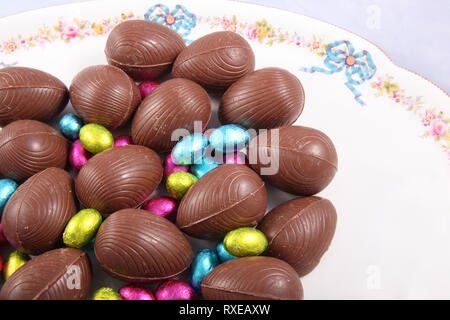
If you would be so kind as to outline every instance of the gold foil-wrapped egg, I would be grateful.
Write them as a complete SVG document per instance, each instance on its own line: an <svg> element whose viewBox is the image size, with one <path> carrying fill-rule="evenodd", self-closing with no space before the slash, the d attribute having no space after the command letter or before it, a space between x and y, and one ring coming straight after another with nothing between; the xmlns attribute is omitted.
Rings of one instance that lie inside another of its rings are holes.
<svg viewBox="0 0 450 320"><path fill-rule="evenodd" d="M173 173L169 175L166 182L166 186L167 190L171 195L171 196L179 201L194 184L198 179L197 177L190 173L181 171Z"/></svg>
<svg viewBox="0 0 450 320"><path fill-rule="evenodd" d="M31 260L29 256L18 251L15 251L10 254L7 259L3 267L3 274L5 281L16 271L21 267L28 261Z"/></svg>
<svg viewBox="0 0 450 320"><path fill-rule="evenodd" d="M111 288L106 287L102 287L94 292L92 299L93 300L122 300L122 299L118 292L117 292Z"/></svg>
<svg viewBox="0 0 450 320"><path fill-rule="evenodd" d="M267 249L268 243L266 236L260 230L248 227L243 227L231 231L224 237L223 244L227 251L234 256L239 257L260 255Z"/></svg>
<svg viewBox="0 0 450 320"><path fill-rule="evenodd" d="M66 245L70 247L76 248L80 248L88 244L95 235L102 221L102 216L97 210L93 209L83 209L71 218L67 225L63 234L63 240Z"/></svg>
<svg viewBox="0 0 450 320"><path fill-rule="evenodd" d="M79 138L84 148L88 151L95 154L99 153L108 149L112 148L114 143L114 139L112 133L106 128L101 125L93 123L83 125L79 133Z"/></svg>

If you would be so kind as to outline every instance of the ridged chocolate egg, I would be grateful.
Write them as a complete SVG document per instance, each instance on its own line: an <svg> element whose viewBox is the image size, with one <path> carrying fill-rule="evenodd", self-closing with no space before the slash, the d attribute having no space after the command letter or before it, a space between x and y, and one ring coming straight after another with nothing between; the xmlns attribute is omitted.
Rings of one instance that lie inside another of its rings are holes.
<svg viewBox="0 0 450 320"><path fill-rule="evenodd" d="M181 230L194 237L205 239L219 239L230 231L242 227L249 227L254 226L261 220L265 213L267 201L267 195L264 183L256 173L246 166L235 164L226 164L218 167L204 175L195 183L183 197L178 210L177 223Z"/></svg>
<svg viewBox="0 0 450 320"><path fill-rule="evenodd" d="M95 254L102 268L113 276L124 281L133 282L149 282L171 278L185 271L190 265L193 254L191 246L189 242L176 226L164 218L140 209L125 209L116 212L109 216L101 225L95 240Z"/></svg>
<svg viewBox="0 0 450 320"><path fill-rule="evenodd" d="M169 70L176 57L185 47L184 40L173 30L158 23L144 20L129 20L121 23L114 28L109 35L106 43L105 52L108 63L120 68L136 81L153 80Z"/></svg>
<svg viewBox="0 0 450 320"><path fill-rule="evenodd" d="M53 167L64 168L67 162L68 148L68 142L58 131L46 124L35 120L17 120L4 127L0 132L0 174L17 182L21 182L35 174L47 168Z"/></svg>
<svg viewBox="0 0 450 320"><path fill-rule="evenodd" d="M247 257L230 260L217 266L206 276L201 285L203 297L207 300L303 300L303 288L300 280L296 272L290 265L283 261L275 258L262 256L255 256L253 257Z"/></svg>
<svg viewBox="0 0 450 320"><path fill-rule="evenodd" d="M67 104L69 98L67 89L63 82L52 75L36 69L24 67L8 67L0 70L0 126L3 126L15 120L32 119L46 122L62 111Z"/></svg>
<svg viewBox="0 0 450 320"><path fill-rule="evenodd" d="M294 123L303 111L305 96L302 85L297 77L286 70L278 68L265 68L250 73L237 81L226 91L222 98L219 110L219 118L222 124L238 124L246 128L263 129L269 129L279 127L288 126Z"/></svg>
<svg viewBox="0 0 450 320"><path fill-rule="evenodd" d="M113 148L102 152L89 159L87 163L81 169L76 180L76 191L79 199L85 207L95 209L104 214L110 214L121 209L137 207L145 201L153 192L161 181L163 172L161 161L158 155L152 150L142 146L130 145Z"/></svg>
<svg viewBox="0 0 450 320"><path fill-rule="evenodd" d="M71 248L63 248L50 251L36 257L17 270L4 284L0 293L0 300L82 300L86 299L90 288L92 275L90 262L86 253L80 250Z"/></svg>
<svg viewBox="0 0 450 320"><path fill-rule="evenodd" d="M179 129L187 129L191 134L194 130L194 121L200 121L202 126L202 131L206 128L211 116L211 102L209 96L203 88L191 80L181 79L172 79L164 82L147 96L140 105L133 119L132 126L132 132L133 142L137 144L146 146L151 148L158 152L163 152L168 151L175 145L177 141L172 141L171 136L174 130Z"/></svg>
<svg viewBox="0 0 450 320"><path fill-rule="evenodd" d="M284 203L275 208L266 215L258 225L258 229L262 231L266 236L269 243L265 255L267 255L281 259L289 263L297 272L300 278L311 272L319 263L321 258L327 250L333 238L336 229L337 217L336 211L333 205L329 200L318 197L306 197L292 200Z"/></svg>
<svg viewBox="0 0 450 320"><path fill-rule="evenodd" d="M333 143L327 135L320 131L312 128L296 126L272 129L252 139L248 147L250 163L251 167L257 172L263 175L265 180L271 184L282 190L296 195L309 196L313 195L323 190L331 182L337 171L338 157Z"/></svg>
<svg viewBox="0 0 450 320"><path fill-rule="evenodd" d="M194 81L206 88L216 90L224 90L248 73L253 71L255 66L255 56L248 42L241 36L235 32L227 31L220 31L211 33L196 40L180 53L174 63L172 71L174 76L189 79Z"/></svg>
<svg viewBox="0 0 450 320"><path fill-rule="evenodd" d="M71 218L77 213L77 208L73 186L73 179L69 173L59 168L48 168L36 174L24 182L16 191L8 202L5 208L2 219L2 225L4 234L12 246L21 252L33 255L37 255L52 249L62 244L62 235L67 224Z"/></svg>
<svg viewBox="0 0 450 320"><path fill-rule="evenodd" d="M116 67L108 65L94 65L86 68L79 72L74 78L70 87L70 100L77 114L87 122L102 125L112 130L123 126L127 123L133 114L141 100L139 89L133 80L123 71Z"/></svg>

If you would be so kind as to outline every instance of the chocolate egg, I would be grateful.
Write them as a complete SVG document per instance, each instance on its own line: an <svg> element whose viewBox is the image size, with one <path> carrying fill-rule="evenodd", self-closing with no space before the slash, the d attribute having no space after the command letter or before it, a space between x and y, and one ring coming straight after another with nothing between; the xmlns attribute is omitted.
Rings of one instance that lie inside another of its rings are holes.
<svg viewBox="0 0 450 320"><path fill-rule="evenodd" d="M232 84L250 72L254 70L255 64L255 56L250 46L246 40L238 34L230 31L219 31L204 36L198 39L191 44L179 54L174 63L172 71L174 76L189 79L194 81L206 88L216 90L225 90Z"/></svg>
<svg viewBox="0 0 450 320"><path fill-rule="evenodd" d="M156 78L170 69L173 62L179 53L185 48L185 44L182 38L174 31L158 23L144 20L129 20L121 23L114 28L109 35L106 43L105 52L108 63L122 69L136 81L151 80Z"/></svg>
<svg viewBox="0 0 450 320"><path fill-rule="evenodd" d="M201 129L204 130L208 124L211 116L211 102L209 97L205 90L197 84L187 79L171 79L163 83L150 94L140 105L133 119L132 126L132 133L133 141L137 144L146 146L151 148L158 152L163 152L168 151L175 145L177 141L172 139L172 133L177 129L187 129L191 134L194 130L194 122L197 121L201 122Z"/></svg>
<svg viewBox="0 0 450 320"><path fill-rule="evenodd" d="M125 209L116 212L109 216L101 225L95 240L95 254L102 268L113 276L124 281L135 282L150 282L174 277L187 269L191 262L193 256L191 245L177 227L166 219L155 214L149 214L146 210L136 209Z"/></svg>
<svg viewBox="0 0 450 320"><path fill-rule="evenodd" d="M62 111L67 104L69 98L68 91L64 83L55 77L45 72L35 69L24 67L8 67L0 70L0 127L16 120L28 119L32 119L46 122Z"/></svg>
<svg viewBox="0 0 450 320"><path fill-rule="evenodd" d="M209 172L196 182L184 196L178 209L177 222L181 230L194 237L206 239L216 239L220 238L230 231L240 227L255 226L263 217L266 209L267 197L264 183L258 175L248 167L235 164L227 164L220 166Z"/></svg>
<svg viewBox="0 0 450 320"><path fill-rule="evenodd" d="M81 169L76 180L76 190L79 200L88 208L92 208L97 210L103 214L110 214L121 209L128 208L133 208L141 205L152 192L156 189L162 178L162 166L160 158L155 152L148 148L142 146L128 145L113 148L105 151L91 158Z"/></svg>
<svg viewBox="0 0 450 320"><path fill-rule="evenodd" d="M15 272L5 283L0 293L0 300L82 300L86 299L90 288L91 280L91 268L89 259L86 253L80 250L71 248L62 248L50 251L36 257Z"/></svg>
<svg viewBox="0 0 450 320"><path fill-rule="evenodd" d="M124 72L120 69L109 65L98 65L88 67L79 72L72 81L70 88L70 99L74 109L79 116L89 123L94 123L102 125L110 129L115 129L124 126L131 117L141 100L139 89L132 79Z"/></svg>
<svg viewBox="0 0 450 320"><path fill-rule="evenodd" d="M305 99L304 91L301 83L297 77L286 70L278 68L265 68L250 73L237 81L226 91L222 98L219 110L219 119L222 124L238 124L247 128L262 129L267 129L291 125L297 120L303 110Z"/></svg>
<svg viewBox="0 0 450 320"><path fill-rule="evenodd" d="M292 126L273 129L261 134L253 139L249 144L248 151L251 167L257 172L263 175L266 181L280 189L296 195L308 196L313 195L323 190L332 180L336 173L338 160L335 148L329 137L319 130L300 126Z"/></svg>
<svg viewBox="0 0 450 320"><path fill-rule="evenodd" d="M47 168L53 167L64 168L66 164L68 152L68 144L66 139L56 130L44 123L33 120L18 120L4 127L0 132L0 174L19 182L23 181L35 174Z"/></svg>
<svg viewBox="0 0 450 320"><path fill-rule="evenodd" d="M203 281L201 285L203 295L206 300L299 300L303 299L303 290L301 282L296 272L290 265L283 261L272 257L255 256L253 257L247 257L231 260L219 265L210 272Z"/></svg>
<svg viewBox="0 0 450 320"><path fill-rule="evenodd" d="M33 255L37 255L52 249L61 244L62 236L65 228L71 217L75 215L77 211L76 201L73 189L73 179L69 173L59 168L49 168L36 174L20 185L8 202L4 210L2 221L3 233L12 246L21 252Z"/></svg>
<svg viewBox="0 0 450 320"><path fill-rule="evenodd" d="M307 197L292 200L284 203L270 211L261 221L257 228L267 235L269 243L265 254L271 256L281 259L289 263L297 272L300 277L310 273L319 263L321 258L328 248L334 235L337 221L337 216L336 211L333 205L329 200L317 197Z"/></svg>

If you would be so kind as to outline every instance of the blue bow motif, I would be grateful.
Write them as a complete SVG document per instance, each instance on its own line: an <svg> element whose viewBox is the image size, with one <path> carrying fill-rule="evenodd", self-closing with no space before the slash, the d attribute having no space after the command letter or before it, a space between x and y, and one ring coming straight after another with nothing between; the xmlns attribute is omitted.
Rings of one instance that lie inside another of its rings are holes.
<svg viewBox="0 0 450 320"><path fill-rule="evenodd" d="M166 5L162 4L157 4L150 8L144 16L145 20L152 21L162 24L177 32L188 43L193 41L185 38L190 34L192 29L196 26L197 20L196 15L188 11L184 6L178 5L177 4L171 12Z"/></svg>
<svg viewBox="0 0 450 320"><path fill-rule="evenodd" d="M354 87L362 84L366 81L372 78L375 74L377 69L369 52L364 50L360 52L356 53L352 44L346 40L341 40L328 45L326 51L326 57L324 64L327 68L327 69L319 67L305 68L303 67L299 70L310 73L319 72L329 75L340 72L345 69L345 75L348 81L344 84L353 92L355 99L362 105L366 104L360 99L361 93Z"/></svg>

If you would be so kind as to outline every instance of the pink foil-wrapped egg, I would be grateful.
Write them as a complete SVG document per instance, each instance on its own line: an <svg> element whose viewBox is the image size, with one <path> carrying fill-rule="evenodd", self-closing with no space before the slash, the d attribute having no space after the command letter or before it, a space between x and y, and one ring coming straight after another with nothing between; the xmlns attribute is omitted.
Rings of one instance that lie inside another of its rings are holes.
<svg viewBox="0 0 450 320"><path fill-rule="evenodd" d="M142 82L138 87L141 95L142 100L143 99L147 96L155 89L159 86L159 83L151 81L144 81L146 82Z"/></svg>
<svg viewBox="0 0 450 320"><path fill-rule="evenodd" d="M171 153L167 155L164 161L164 177L166 178L171 174L178 171L187 172L189 171L189 166L178 165L173 162L173 158Z"/></svg>
<svg viewBox="0 0 450 320"><path fill-rule="evenodd" d="M132 144L132 140L131 136L127 136L125 135L123 136L119 136L115 138L114 139L113 147L123 146L130 145Z"/></svg>
<svg viewBox="0 0 450 320"><path fill-rule="evenodd" d="M82 145L80 140L78 139L72 144L69 155L69 160L70 164L75 171L78 172L86 163L93 155L93 154L87 151Z"/></svg>
<svg viewBox="0 0 450 320"><path fill-rule="evenodd" d="M170 280L161 284L156 291L155 294L157 300L194 300L198 299L198 296L194 289L187 283L182 281L174 280Z"/></svg>
<svg viewBox="0 0 450 320"><path fill-rule="evenodd" d="M245 154L241 152L233 152L235 153L231 153L225 154L223 156L223 163L226 164L243 164L248 166L247 160Z"/></svg>
<svg viewBox="0 0 450 320"><path fill-rule="evenodd" d="M2 230L2 226L0 222L0 244L4 243L8 242L7 241L4 235Z"/></svg>
<svg viewBox="0 0 450 320"><path fill-rule="evenodd" d="M143 204L141 208L150 212L158 215L173 221L176 219L176 215L178 207L178 204L176 200L172 198L164 196L159 196L148 200Z"/></svg>
<svg viewBox="0 0 450 320"><path fill-rule="evenodd" d="M123 300L155 300L155 298L153 294L148 289L141 287L133 285L127 285L123 287L118 291Z"/></svg>

